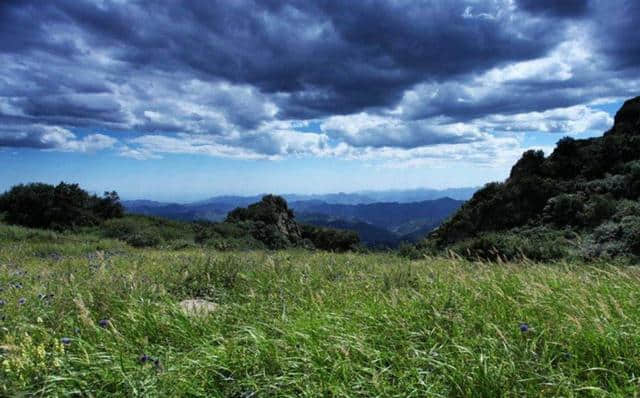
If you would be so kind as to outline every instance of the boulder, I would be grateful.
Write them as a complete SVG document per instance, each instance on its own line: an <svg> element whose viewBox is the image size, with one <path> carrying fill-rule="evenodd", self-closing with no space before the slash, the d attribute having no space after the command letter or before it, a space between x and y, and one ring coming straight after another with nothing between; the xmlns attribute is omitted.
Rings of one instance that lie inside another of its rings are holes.
<svg viewBox="0 0 640 398"><path fill-rule="evenodd" d="M207 315L213 312L215 312L218 307L216 303L209 301L201 299L188 299L180 302L180 306L184 313L188 315L193 315L200 316Z"/></svg>

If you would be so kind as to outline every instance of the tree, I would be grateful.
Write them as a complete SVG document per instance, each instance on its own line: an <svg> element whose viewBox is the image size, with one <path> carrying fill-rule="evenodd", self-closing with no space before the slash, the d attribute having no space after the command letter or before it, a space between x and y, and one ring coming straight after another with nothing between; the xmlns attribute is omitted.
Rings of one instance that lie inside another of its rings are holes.
<svg viewBox="0 0 640 398"><path fill-rule="evenodd" d="M5 219L8 223L37 228L44 228L62 230L79 226L97 225L104 220L122 216L123 210L116 192L105 193L103 198L88 193L80 188L78 184L69 184L62 182L56 186L42 183L19 184L15 186L0 196L0 211L5 213Z"/></svg>

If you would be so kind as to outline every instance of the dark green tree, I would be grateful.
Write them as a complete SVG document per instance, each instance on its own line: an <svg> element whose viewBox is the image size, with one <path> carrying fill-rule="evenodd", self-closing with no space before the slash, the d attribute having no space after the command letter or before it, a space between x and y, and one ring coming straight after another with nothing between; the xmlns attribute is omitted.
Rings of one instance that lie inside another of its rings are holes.
<svg viewBox="0 0 640 398"><path fill-rule="evenodd" d="M5 213L5 221L9 223L31 227L61 230L78 226L96 225L107 219L122 216L123 210L116 192L105 193L103 198L88 193L80 188L78 184L69 184L62 182L56 186L42 183L19 184L15 186L0 196L0 212Z"/></svg>

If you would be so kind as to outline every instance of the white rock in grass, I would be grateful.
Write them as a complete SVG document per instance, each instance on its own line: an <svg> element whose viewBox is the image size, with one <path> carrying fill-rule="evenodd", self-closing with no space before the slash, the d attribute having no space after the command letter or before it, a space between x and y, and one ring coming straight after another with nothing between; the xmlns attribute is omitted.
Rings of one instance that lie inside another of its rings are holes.
<svg viewBox="0 0 640 398"><path fill-rule="evenodd" d="M209 314L213 312L217 309L218 305L215 303L210 301L199 299L188 299L180 302L180 306L183 311L188 315L205 315Z"/></svg>

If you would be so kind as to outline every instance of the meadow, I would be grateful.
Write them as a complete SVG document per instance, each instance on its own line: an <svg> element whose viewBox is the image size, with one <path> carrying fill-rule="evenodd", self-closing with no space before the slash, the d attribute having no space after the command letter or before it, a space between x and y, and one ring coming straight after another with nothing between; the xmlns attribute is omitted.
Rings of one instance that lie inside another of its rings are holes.
<svg viewBox="0 0 640 398"><path fill-rule="evenodd" d="M411 261L391 253L334 253L301 250L221 252L202 248L134 248L122 242L88 233L59 233L0 224L0 396L91 396L290 397L341 396L345 397L588 396L638 396L640 380L640 267L605 263L562 262L541 264L525 261L514 263L480 263L457 258L429 257ZM187 313L180 306L181 300L199 298L216 303L211 312Z"/></svg>

